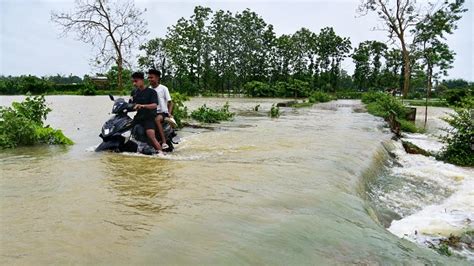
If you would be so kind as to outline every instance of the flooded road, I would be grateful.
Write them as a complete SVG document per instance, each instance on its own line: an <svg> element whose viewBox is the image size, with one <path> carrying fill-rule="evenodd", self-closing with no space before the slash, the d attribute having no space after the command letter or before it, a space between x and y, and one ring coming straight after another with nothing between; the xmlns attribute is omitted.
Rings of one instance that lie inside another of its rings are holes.
<svg viewBox="0 0 474 266"><path fill-rule="evenodd" d="M183 140L173 154L157 157L92 152L94 146L100 143L99 132L103 122L109 117L112 105L108 97L52 96L46 99L53 111L46 122L61 129L77 143L70 147L39 146L0 151L0 264L155 264L271 264L284 265L293 264L427 264L468 263L461 260L441 256L429 249L400 238L389 232L373 213L372 204L366 197L367 184L380 174L388 157L381 143L392 138L381 119L360 111L360 101L337 101L301 109L283 108L280 119L271 119L265 114L278 99L244 99L194 98L185 104L192 110L206 102L209 107L221 106L228 100L232 111L237 113L235 120L216 125L214 130L185 129L179 132ZM0 105L7 105L21 97L2 97ZM251 110L258 104L262 105L259 113Z"/></svg>

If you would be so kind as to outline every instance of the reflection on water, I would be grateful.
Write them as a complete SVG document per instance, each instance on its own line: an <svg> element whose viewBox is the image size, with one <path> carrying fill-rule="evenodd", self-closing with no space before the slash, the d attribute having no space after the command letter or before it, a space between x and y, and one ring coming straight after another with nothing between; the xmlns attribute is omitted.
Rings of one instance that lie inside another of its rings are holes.
<svg viewBox="0 0 474 266"><path fill-rule="evenodd" d="M158 160L155 158L148 158L144 156L131 156L110 154L102 158L108 177L106 181L110 183L111 192L117 194L116 204L122 204L133 209L143 215L157 214L172 208L174 206L165 200L166 196L171 189L175 188L177 181L170 170L170 164L165 160Z"/></svg>
<svg viewBox="0 0 474 266"><path fill-rule="evenodd" d="M186 129L180 132L183 141L172 154L161 157L150 157L127 154L96 153L89 150L99 143L98 133L110 110L110 102L107 97L46 97L53 110L48 119L51 126L63 129L77 144L69 148L39 147L0 152L0 264L184 264L304 264L327 263L346 264L419 263L446 263L446 259L391 234L368 215L366 203L360 196L361 178L373 164L373 159L380 149L380 143L390 138L381 119L360 112L360 103L356 101L341 101L300 109L282 108L282 117L272 120L266 115L277 99L233 99L196 98L187 104L191 110L205 103L210 107L221 106L228 100L232 111L238 114L233 121L211 126L214 130ZM13 98L2 98L2 104L9 104ZM258 113L251 111L258 103L261 107Z"/></svg>

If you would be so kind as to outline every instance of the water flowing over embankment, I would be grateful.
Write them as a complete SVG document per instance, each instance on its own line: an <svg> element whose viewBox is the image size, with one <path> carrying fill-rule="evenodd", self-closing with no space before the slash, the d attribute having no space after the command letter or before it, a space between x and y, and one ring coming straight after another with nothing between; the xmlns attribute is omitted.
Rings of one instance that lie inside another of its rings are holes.
<svg viewBox="0 0 474 266"><path fill-rule="evenodd" d="M461 236L461 243L457 244L457 248L451 249L455 255L461 256L474 261L474 253L472 239L474 228L474 169L456 166L438 161L433 157L406 153L401 142L392 140L384 142L384 163L376 178L371 178L366 186L368 200L375 211L376 219L382 224L387 227L389 231L398 236L428 247L438 247L440 241L451 236ZM438 112L438 117L432 118L432 125L427 134L405 134L403 140L408 141L430 152L439 152L443 145L437 136L444 133L439 129L448 126L439 119L444 113Z"/></svg>
<svg viewBox="0 0 474 266"><path fill-rule="evenodd" d="M102 123L107 119L111 106L107 97L57 97L46 98L53 110L47 122L61 129L77 143L72 148L46 147L22 148L0 152L0 208L2 215L0 222L0 264L7 264L206 264L274 264L278 265L325 264L432 264L464 263L459 259L441 256L432 250L400 238L389 232L376 218L378 212L367 196L365 187L377 184L387 162L381 143L389 141L391 137L382 120L362 112L360 101L337 101L301 109L282 108L283 115L278 119L270 119L266 113L278 99L238 99L196 98L187 103L191 110L205 103L209 106L222 106L226 100L237 115L234 121L216 125L213 130L184 129L180 134L183 140L174 153L163 157L134 156L127 154L94 153L89 150L100 142L98 135ZM1 99L0 105L8 105L15 97ZM252 111L258 103L261 107L259 112Z"/></svg>

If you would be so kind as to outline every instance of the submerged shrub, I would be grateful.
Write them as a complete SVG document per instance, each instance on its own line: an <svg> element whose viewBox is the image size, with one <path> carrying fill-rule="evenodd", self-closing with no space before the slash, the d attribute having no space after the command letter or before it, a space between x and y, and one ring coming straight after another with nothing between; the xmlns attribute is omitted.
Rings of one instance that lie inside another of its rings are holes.
<svg viewBox="0 0 474 266"><path fill-rule="evenodd" d="M72 140L71 140L65 136L61 130L54 129L50 127L36 127L35 130L35 136L36 140L38 143L49 144L56 144L71 145L73 144Z"/></svg>
<svg viewBox="0 0 474 266"><path fill-rule="evenodd" d="M233 115L235 114L229 111L229 107L230 107L228 103L226 103L222 108L218 109L213 109L206 106L205 104L196 110L191 113L191 117L196 120L200 122L209 123L217 123L221 121L226 121L232 119Z"/></svg>
<svg viewBox="0 0 474 266"><path fill-rule="evenodd" d="M73 144L73 142L65 136L63 134L60 130L53 129L48 126L44 127L43 125L46 118L51 109L46 106L44 96L38 96L32 97L28 96L22 103L14 102L11 107L0 107L0 148L13 148L17 146L32 145L40 143L55 144Z"/></svg>
<svg viewBox="0 0 474 266"><path fill-rule="evenodd" d="M269 112L269 116L272 118L278 118L280 115L280 110L278 106L275 106L275 104L273 104Z"/></svg>

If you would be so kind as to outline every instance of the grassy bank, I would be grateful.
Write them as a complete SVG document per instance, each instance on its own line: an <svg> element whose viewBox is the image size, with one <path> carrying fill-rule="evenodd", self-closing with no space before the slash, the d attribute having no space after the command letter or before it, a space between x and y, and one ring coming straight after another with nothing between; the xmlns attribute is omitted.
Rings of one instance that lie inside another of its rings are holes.
<svg viewBox="0 0 474 266"><path fill-rule="evenodd" d="M391 123L399 123L400 129L403 131L413 133L422 133L424 129L417 128L413 122L407 120L407 116L409 111L402 103L401 101L394 97L390 95L380 92L367 92L362 97L362 102L366 104L368 112L373 115L381 117L388 121L393 120Z"/></svg>

